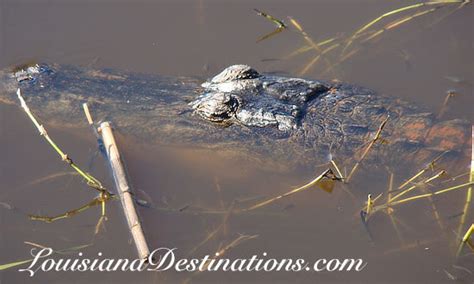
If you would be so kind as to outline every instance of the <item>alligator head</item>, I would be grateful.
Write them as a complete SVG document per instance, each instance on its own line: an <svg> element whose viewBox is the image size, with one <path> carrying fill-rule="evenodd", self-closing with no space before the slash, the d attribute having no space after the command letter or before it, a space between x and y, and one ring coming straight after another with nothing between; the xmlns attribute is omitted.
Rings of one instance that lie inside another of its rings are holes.
<svg viewBox="0 0 474 284"><path fill-rule="evenodd" d="M202 84L204 90L203 94L190 103L195 112L203 118L212 122L227 123L235 123L247 126L264 127L276 127L281 131L289 131L297 128L301 116L308 101L327 91L329 87L321 82L305 80L298 78L288 78L262 75L248 65L234 65L225 69L210 80Z"/></svg>

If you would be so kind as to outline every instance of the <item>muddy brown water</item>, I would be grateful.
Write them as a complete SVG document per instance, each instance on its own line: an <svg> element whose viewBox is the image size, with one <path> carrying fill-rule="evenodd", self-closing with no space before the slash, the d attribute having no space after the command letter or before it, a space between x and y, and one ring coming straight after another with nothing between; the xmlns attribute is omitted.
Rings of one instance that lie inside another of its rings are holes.
<svg viewBox="0 0 474 284"><path fill-rule="evenodd" d="M287 31L257 44L255 39L275 28L272 24L254 13L253 8L259 8L281 18L292 16L303 25L308 34L319 40L343 33L349 33L380 14L415 2L411 1L240 1L122 1L115 3L108 1L0 1L0 68L32 60L124 69L140 72L207 78L232 63L246 63L263 72L276 72L296 76L304 64L311 60L311 53L288 60L278 60L305 43L296 32ZM439 197L435 201L445 228L439 229L427 200L399 206L396 215L401 224L402 243L385 214L375 215L370 224L374 240L370 242L358 215L367 193L379 193L387 189L389 174L380 170L376 176L369 173L370 167L366 166L348 188L350 195L338 185L331 195L321 190L307 191L273 204L258 214L230 216L227 235L220 235L203 246L196 255L210 254L242 233L260 236L243 244L226 255L232 260L266 252L274 258L362 258L369 263L362 272L313 273L309 272L235 273L214 272L202 274L192 279L196 283L447 283L453 275L460 283L472 283L473 275L452 265L464 267L474 273L473 257L465 254L456 263L453 244L459 218L453 216L461 212L465 195L464 190ZM94 237L94 228L100 214L97 207L72 218L48 224L28 220L26 214L57 214L88 202L95 194L76 176L67 175L42 182L31 183L49 175L69 171L40 137L23 112L16 106L0 106L0 264L28 258L30 248L24 240L60 249L93 242L94 246L81 250L90 258L101 252L108 257L135 257L119 204L112 201L107 207L108 220L100 234ZM444 9L413 21L386 36L353 59L337 67L335 74L323 74L324 64L312 68L305 76L310 78L343 80L375 89L380 93L400 97L421 105L434 112L438 111L449 89L456 89L460 95L451 100L446 117L472 119L473 47L472 4L430 26L450 10ZM141 198L179 208L188 204L219 210L228 207L234 199L274 196L312 179L317 171L280 173L256 168L251 164L233 162L207 154L190 152L186 155L177 155L174 151L135 141L119 133L118 138L133 185ZM151 248L176 247L183 256L220 224L222 216L162 212L156 209L139 207ZM191 275L169 271L162 273L39 273L34 278L12 269L0 272L0 283L179 283ZM108 170L102 158L96 155L96 143L84 120L84 127L79 129L50 129L50 134L77 163L86 167L112 188ZM411 174L402 169L395 169L395 184L399 184ZM467 164L451 170L453 176L467 171ZM461 78L466 82L461 84L448 80L446 76ZM413 248L399 251L403 244L419 244ZM216 192L216 178L221 188L221 199ZM406 62L401 54L410 56ZM473 219L472 208L468 220Z"/></svg>

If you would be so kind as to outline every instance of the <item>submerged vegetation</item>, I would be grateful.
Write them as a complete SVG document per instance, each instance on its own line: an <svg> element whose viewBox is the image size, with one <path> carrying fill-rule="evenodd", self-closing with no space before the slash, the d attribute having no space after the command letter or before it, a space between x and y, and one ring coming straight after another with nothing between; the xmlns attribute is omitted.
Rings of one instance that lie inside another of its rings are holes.
<svg viewBox="0 0 474 284"><path fill-rule="evenodd" d="M86 205L81 206L81 207L53 217L45 216L29 215L30 219L35 220L49 222L53 222L61 219L70 217L87 209L101 204L102 210L101 217L105 217L105 203L115 197L114 195L105 188L102 183L90 174L84 171L78 166L73 161L68 155L64 153L61 149L51 138L42 124L40 124L30 110L21 94L21 90L17 89L17 95L21 106L30 119L38 130L40 134L58 154L62 160L66 163L84 179L89 187L97 191L99 195Z"/></svg>

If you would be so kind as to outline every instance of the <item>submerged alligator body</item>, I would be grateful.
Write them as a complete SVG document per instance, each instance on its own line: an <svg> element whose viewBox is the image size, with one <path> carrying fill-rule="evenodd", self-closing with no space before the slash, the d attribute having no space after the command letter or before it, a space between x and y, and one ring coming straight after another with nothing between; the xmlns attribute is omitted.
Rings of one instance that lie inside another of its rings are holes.
<svg viewBox="0 0 474 284"><path fill-rule="evenodd" d="M24 96L31 109L47 124L76 125L83 124L82 103L88 102L98 120L111 120L121 132L161 144L188 145L214 150L230 151L261 160L269 159L290 167L298 165L315 165L330 154L339 159L350 158L372 138L382 121L390 117L382 135L390 143L374 147L371 157L393 162L414 161L421 164L446 151L461 157L465 156L470 138L470 124L463 120L438 121L432 113L426 112L410 103L389 97L377 95L371 90L347 84L263 75L246 65L230 66L211 79L201 84L198 80L182 77L174 78L126 72L108 69L98 70L73 66L41 64L13 71L0 72L0 102L16 103L15 89L21 88Z"/></svg>

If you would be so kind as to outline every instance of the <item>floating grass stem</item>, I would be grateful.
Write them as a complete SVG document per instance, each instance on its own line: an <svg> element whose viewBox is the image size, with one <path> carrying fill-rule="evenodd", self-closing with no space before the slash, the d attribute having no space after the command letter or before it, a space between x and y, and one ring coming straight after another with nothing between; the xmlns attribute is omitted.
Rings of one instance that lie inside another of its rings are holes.
<svg viewBox="0 0 474 284"><path fill-rule="evenodd" d="M256 43L258 43L262 41L270 38L280 33L284 30L286 29L284 28L276 28L276 29L269 33L264 35L257 39Z"/></svg>
<svg viewBox="0 0 474 284"><path fill-rule="evenodd" d="M442 16L437 19L432 23L428 25L428 28L430 28L436 25L441 22L446 18L450 16L454 13L460 9L462 9L465 5L470 4L471 0L464 0L461 4L454 9Z"/></svg>
<svg viewBox="0 0 474 284"><path fill-rule="evenodd" d="M435 1L420 3L401 8L385 14L372 21L360 29L347 39L345 41L345 45L337 62L325 70L322 74L323 75L334 68L352 57L361 51L364 47L355 47L350 49L349 46L353 46L357 39L362 44L372 41L379 37L387 31L392 30L414 19L433 12L450 4L460 4L455 10L459 9L470 2L470 0L463 1L461 0L448 1ZM400 18L386 25L382 28L377 30L368 30L386 17L403 12L425 6L433 6L437 5L433 8L415 13L414 14Z"/></svg>
<svg viewBox="0 0 474 284"><path fill-rule="evenodd" d="M422 175L427 171L431 169L432 170L435 168L436 164L447 152L447 150L436 157L421 170L416 174L407 180L398 187L399 191L400 190L402 189Z"/></svg>
<svg viewBox="0 0 474 284"><path fill-rule="evenodd" d="M312 66L325 54L333 50L339 46L340 44L341 43L336 43L325 49L318 55L313 58L299 73L299 76L305 75Z"/></svg>
<svg viewBox="0 0 474 284"><path fill-rule="evenodd" d="M314 49L313 46L309 45L305 45L295 50L291 53L283 58L283 59L287 60L292 58L296 56L307 52ZM335 41L339 38L337 37L334 37L327 39L320 42L316 43L317 46L321 48L326 45Z"/></svg>
<svg viewBox="0 0 474 284"><path fill-rule="evenodd" d="M411 10L417 9L426 6L438 5L455 4L462 4L470 1L460 0L438 0L440 1L435 1L423 2L407 6L385 13L366 24L360 28L351 36L349 38L342 51L342 55L345 54L349 47L351 46L358 35L368 30L376 24L388 17L404 12Z"/></svg>
<svg viewBox="0 0 474 284"><path fill-rule="evenodd" d="M444 227L445 228L440 216L439 212L433 199L430 195L429 197L427 197L430 203L431 208L433 213L433 216L441 230L442 231L444 231ZM426 189L425 190L426 192Z"/></svg>
<svg viewBox="0 0 474 284"><path fill-rule="evenodd" d="M94 235L98 235L101 229L105 230L105 221L107 221L107 217L105 215L105 211L102 213L104 213L99 219L95 227L94 234Z"/></svg>
<svg viewBox="0 0 474 284"><path fill-rule="evenodd" d="M416 200L434 196L443 194L457 190L462 189L466 187L471 186L474 184L474 182L470 182L466 183L440 190L430 193L423 194L414 196L400 200L392 200L391 202L387 202L386 204L374 207L374 211L397 205L405 203Z"/></svg>
<svg viewBox="0 0 474 284"><path fill-rule="evenodd" d="M411 183L419 177L423 175L425 172L429 170L429 167L426 167L424 168L416 174L410 178L398 187L399 190L404 188L409 184Z"/></svg>
<svg viewBox="0 0 474 284"><path fill-rule="evenodd" d="M315 51L317 52L317 56L321 56L323 60L324 60L328 67L329 69L332 65L328 59L324 56L323 55L323 51L313 39L306 33L301 25L293 18L289 17L290 21L293 25L299 32L307 42L310 46L312 46Z"/></svg>
<svg viewBox="0 0 474 284"><path fill-rule="evenodd" d="M234 211L234 208L237 202L235 201L233 201L229 207L226 214L224 216L222 221L223 233L224 236L228 234L228 220L229 220L231 216Z"/></svg>
<svg viewBox="0 0 474 284"><path fill-rule="evenodd" d="M239 235L239 237L238 237L229 243L215 253L216 258L220 258L224 256L229 250L236 247L242 243L248 240L253 239L258 237L258 235Z"/></svg>
<svg viewBox="0 0 474 284"><path fill-rule="evenodd" d="M238 237L223 247L218 249L218 250L214 255L214 256L209 258L199 270L194 273L188 278L184 281L183 280L183 284L188 283L196 276L201 273L207 270L210 265L220 258L222 258L227 252L241 244L246 241L257 238L259 236L257 235L239 235Z"/></svg>
<svg viewBox="0 0 474 284"><path fill-rule="evenodd" d="M462 242L467 242L474 233L474 222L470 227L465 234L462 239Z"/></svg>
<svg viewBox="0 0 474 284"><path fill-rule="evenodd" d="M469 176L470 172L466 172L461 174L460 174L442 181L441 183L446 183L454 181L456 181L456 180L465 176Z"/></svg>
<svg viewBox="0 0 474 284"><path fill-rule="evenodd" d="M360 211L364 213L360 215L363 216L364 221L367 222L372 213L375 213L375 211L373 210L375 202L380 199L383 194L384 193L381 193L373 199L372 194L368 194L364 209L363 209Z"/></svg>
<svg viewBox="0 0 474 284"><path fill-rule="evenodd" d="M99 181L89 174L80 169L72 160L68 155L63 152L58 146L50 137L43 126L38 122L31 112L29 108L21 95L21 91L18 87L17 91L17 95L20 101L22 107L36 127L40 133L59 155L63 161L69 165L84 178L89 186L99 191L106 190Z"/></svg>
<svg viewBox="0 0 474 284"><path fill-rule="evenodd" d="M211 240L218 235L218 234L222 229L222 224L220 224L217 228L212 231L199 243L192 249L189 251L188 256L192 255L195 252L200 248Z"/></svg>
<svg viewBox="0 0 474 284"><path fill-rule="evenodd" d="M54 217L42 217L33 215L29 217L34 220L39 220L48 222L52 222L56 220L69 217L85 210L88 208L93 207L98 201L105 207L105 203L113 197L113 194L112 194L104 188L100 181L88 173L79 168L68 155L64 153L56 143L51 139L43 125L39 123L30 110L21 94L20 87L17 90L17 95L20 102L21 106L38 130L43 137L58 154L64 162L65 162L86 180L88 186L94 189L99 192L99 197L96 198L88 204L84 206L61 215ZM102 212L105 213L105 209L103 206Z"/></svg>
<svg viewBox="0 0 474 284"><path fill-rule="evenodd" d="M443 116L446 111L448 104L449 100L456 95L457 95L457 92L453 90L449 90L448 89L447 94L440 109L438 113L437 118L438 119L442 118Z"/></svg>
<svg viewBox="0 0 474 284"><path fill-rule="evenodd" d="M439 9L447 6L447 4L460 4L455 10L460 9L471 1L456 0L452 1L435 1L420 3L401 8L385 14L372 21L357 31L344 41L345 43L338 60L331 66L322 72L322 76L347 60L351 58L362 50L364 46L360 46L349 48L349 47L354 45L354 42L358 41L362 44L374 41L386 32L397 28L403 24L409 22L414 19L433 12ZM423 7L424 6L435 6L435 7L415 13L409 16L405 16L387 24L380 29L369 30L374 26L385 18L389 16L410 10Z"/></svg>
<svg viewBox="0 0 474 284"><path fill-rule="evenodd" d="M341 172L335 161L332 158L330 162L331 164L334 168L336 170L337 174L341 179L342 180L344 180L345 177L344 176Z"/></svg>
<svg viewBox="0 0 474 284"><path fill-rule="evenodd" d="M441 171L429 178L425 180L420 183L416 184L401 192L396 195L390 200L388 201L390 202L397 199L406 194L417 188L419 186L423 184L427 184L436 179L444 175L445 175L446 171L445 170L441 170Z"/></svg>
<svg viewBox="0 0 474 284"><path fill-rule="evenodd" d="M372 198L372 195L370 194L368 194L366 204L366 211L367 217L371 213L374 202Z"/></svg>
<svg viewBox="0 0 474 284"><path fill-rule="evenodd" d="M262 36L256 41L257 43L267 39L276 35L277 34L278 34L287 28L286 24L283 21L276 18L271 15L268 14L257 9L254 9L255 12L257 12L257 14L265 18L274 23L277 27L276 29L269 33Z"/></svg>
<svg viewBox="0 0 474 284"><path fill-rule="evenodd" d="M405 23L406 23L416 18L433 12L442 7L440 6L416 13L410 16L405 17L394 21L386 25L381 29L377 31L368 37L362 40L361 39L361 43L365 43L374 39L382 35L382 34L398 27Z"/></svg>
<svg viewBox="0 0 474 284"><path fill-rule="evenodd" d="M219 180L217 176L214 177L214 182L216 191L219 198L219 202L221 209L224 209L225 207L224 202L222 196L222 191Z"/></svg>
<svg viewBox="0 0 474 284"><path fill-rule="evenodd" d="M458 235L460 235L466 221L467 216L469 211L472 200L472 187L469 187L467 191L466 196L465 202L463 208L463 213L461 217L460 223L458 227ZM472 137L471 162L470 169L469 182L473 183L474 181L474 126L472 126ZM471 228L472 230L472 225Z"/></svg>
<svg viewBox="0 0 474 284"><path fill-rule="evenodd" d="M73 216L85 211L86 210L95 206L102 205L102 215L100 216L105 216L105 205L104 207L105 202L111 199L113 197L109 196L100 196L96 198L95 198L90 202L76 209L71 210L59 215L50 217L46 216L33 215L29 215L29 219L37 221L41 221L49 223L63 219L73 217Z"/></svg>
<svg viewBox="0 0 474 284"><path fill-rule="evenodd" d="M227 224L230 217L230 216L234 210L234 207L236 202L232 202L232 203L228 209L226 214L225 214L221 223L213 231L208 234L204 240L203 240L192 249L189 251L188 256L193 254L195 252L201 247L214 238L215 238L221 231L223 235L227 235Z"/></svg>
<svg viewBox="0 0 474 284"><path fill-rule="evenodd" d="M351 50L351 51L344 55L340 58L333 64L324 70L321 74L321 75L325 75L326 74L330 71L337 67L337 66L341 64L345 61L352 57L362 50L362 48L355 48Z"/></svg>
<svg viewBox="0 0 474 284"><path fill-rule="evenodd" d="M5 264L0 265L0 271L15 267L20 265L28 263L33 261L35 259L29 259L25 260L17 261Z"/></svg>
<svg viewBox="0 0 474 284"><path fill-rule="evenodd" d="M403 247L404 243L404 240L401 233L394 215L394 210L391 208L387 208L386 212L389 217L393 227L396 233L398 239L402 245ZM392 199L391 198L391 191L393 190L394 174L393 172L390 172L389 182L388 191L388 200Z"/></svg>
<svg viewBox="0 0 474 284"><path fill-rule="evenodd" d="M474 251L474 246L473 241L472 243L470 239L474 232L474 223L473 223L463 236L460 242L456 256L459 256L465 244L467 244L468 245L470 249Z"/></svg>
<svg viewBox="0 0 474 284"><path fill-rule="evenodd" d="M75 176L80 175L76 172L61 172L57 173L51 174L50 175L43 177L37 179L27 184L27 186L30 186L42 183L58 178L66 176Z"/></svg>
<svg viewBox="0 0 474 284"><path fill-rule="evenodd" d="M380 139L382 131L384 128L389 118L389 116L387 116L382 122L379 127L375 135L369 143L367 147L365 149L362 155L358 161L356 163L347 177L346 182L350 182L349 181L354 174L358 168L360 164L365 158L375 143Z"/></svg>
<svg viewBox="0 0 474 284"><path fill-rule="evenodd" d="M259 15L269 20L275 24L279 29L283 29L287 28L286 24L283 21L276 18L271 15L254 8L254 11Z"/></svg>
<svg viewBox="0 0 474 284"><path fill-rule="evenodd" d="M313 49L313 47L309 45L305 45L299 48L298 48L289 54L283 57L284 60L287 60L292 58L296 56L307 52Z"/></svg>
<svg viewBox="0 0 474 284"><path fill-rule="evenodd" d="M320 181L321 182L326 179L327 180L333 181L340 180L340 177L338 177L333 173L331 169L327 169L320 175L308 183L302 186L292 190L284 194L282 194L259 203L250 207L243 209L239 210L242 211L249 211L257 209L270 204L278 200L292 195L301 191L306 190L316 185L320 185Z"/></svg>
<svg viewBox="0 0 474 284"><path fill-rule="evenodd" d="M84 245L74 246L74 247L62 249L63 250L53 250L52 252L55 254L66 254L92 246L92 244L86 244ZM0 271L15 267L24 264L31 262L35 259L33 258L31 259L23 260L10 263L6 264L0 265ZM27 244L33 245L33 246L41 248L48 248L45 246L29 242L24 242Z"/></svg>

